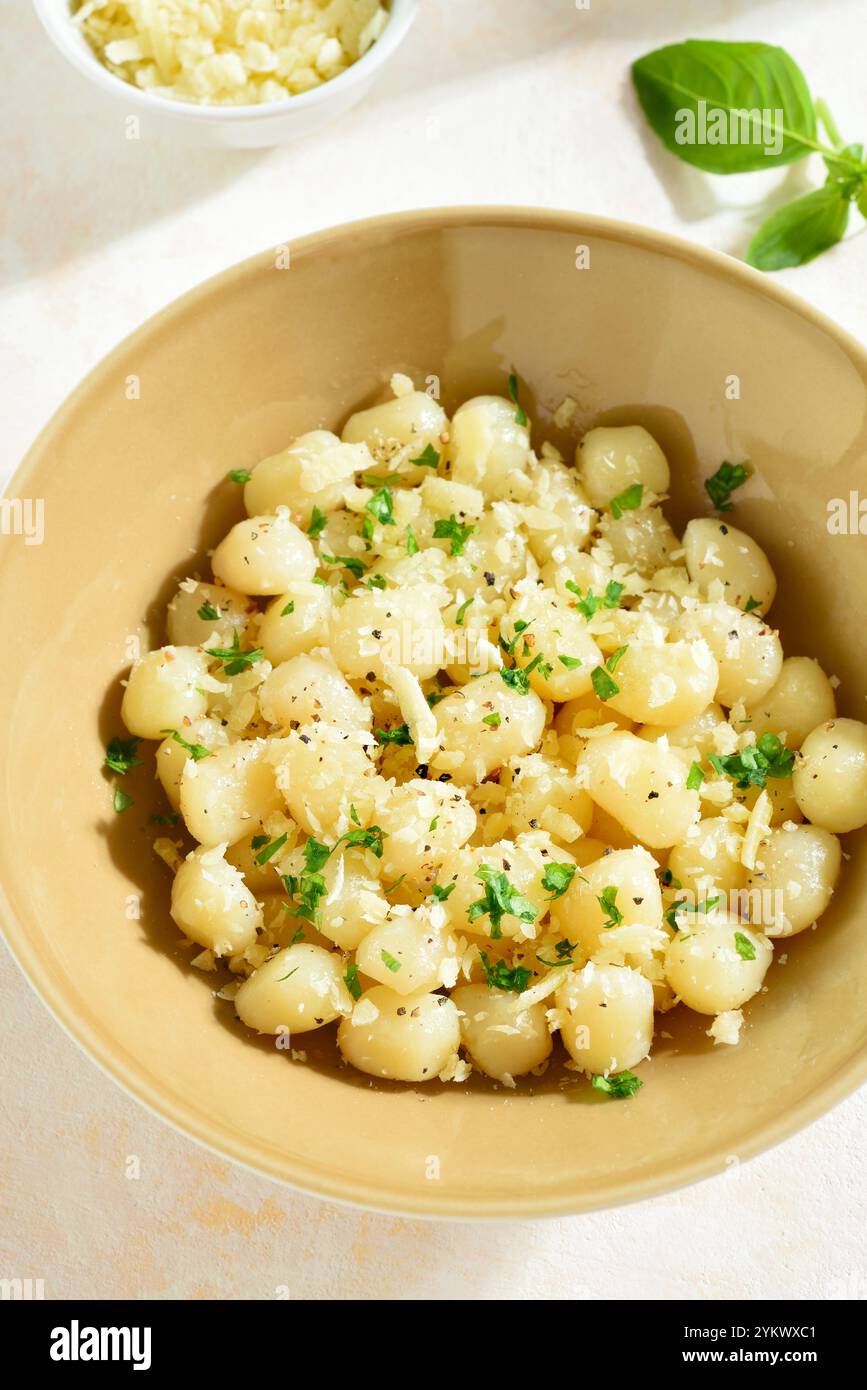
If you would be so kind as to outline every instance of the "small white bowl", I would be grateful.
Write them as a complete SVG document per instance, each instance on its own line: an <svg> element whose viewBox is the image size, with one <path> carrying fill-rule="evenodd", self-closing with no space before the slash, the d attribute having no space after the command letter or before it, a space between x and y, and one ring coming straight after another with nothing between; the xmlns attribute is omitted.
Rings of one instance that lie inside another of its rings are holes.
<svg viewBox="0 0 867 1390"><path fill-rule="evenodd" d="M114 75L99 60L72 20L70 0L34 0L36 11L51 40L67 61L106 95L153 126L203 145L237 148L257 148L271 146L311 133L355 105L366 93L407 34L418 10L420 0L390 0L391 16L381 36L352 67L310 91L288 97L285 101L239 106L199 106L151 94Z"/></svg>

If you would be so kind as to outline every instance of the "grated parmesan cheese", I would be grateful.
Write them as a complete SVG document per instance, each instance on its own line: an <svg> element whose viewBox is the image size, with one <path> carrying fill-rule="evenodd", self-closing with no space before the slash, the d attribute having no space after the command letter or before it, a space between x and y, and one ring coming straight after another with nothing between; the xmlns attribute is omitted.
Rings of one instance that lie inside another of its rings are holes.
<svg viewBox="0 0 867 1390"><path fill-rule="evenodd" d="M383 33L390 15L380 0L257 0L248 4L232 0L94 0L79 1L72 17L99 60L117 77L155 95L190 104L238 106L287 101L339 75L359 60Z"/></svg>

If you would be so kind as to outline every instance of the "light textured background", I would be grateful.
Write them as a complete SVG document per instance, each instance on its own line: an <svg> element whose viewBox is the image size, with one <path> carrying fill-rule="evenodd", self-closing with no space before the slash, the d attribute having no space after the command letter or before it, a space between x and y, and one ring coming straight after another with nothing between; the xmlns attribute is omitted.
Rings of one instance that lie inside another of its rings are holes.
<svg viewBox="0 0 867 1390"><path fill-rule="evenodd" d="M364 106L303 145L259 153L197 152L148 135L136 144L123 138L122 109L104 108L50 50L27 3L0 0L7 153L0 196L11 234L0 267L0 373L4 398L0 482L79 377L134 326L192 284L253 252L318 227L401 207L490 201L574 208L647 223L737 254L764 213L822 176L812 165L731 180L709 179L669 158L641 126L627 80L629 61L653 47L694 35L781 42L802 63L815 92L829 99L846 138L867 140L864 70L867 13L862 0L670 0L592 0L587 12L564 0L423 0L420 19L395 64ZM274 1298L286 1287L291 1298L781 1298L867 1296L865 1142L867 1091L773 1152L698 1187L629 1208L567 1220L493 1227L412 1222L346 1210L289 1192L210 1156L139 1108L77 1051L29 990L4 953L0 1005L3 1022L0 1276L44 1278L47 1297ZM857 236L813 265L778 277L862 338L867 337L867 234L856 216ZM140 1178L125 1177L129 1154L140 1159Z"/></svg>

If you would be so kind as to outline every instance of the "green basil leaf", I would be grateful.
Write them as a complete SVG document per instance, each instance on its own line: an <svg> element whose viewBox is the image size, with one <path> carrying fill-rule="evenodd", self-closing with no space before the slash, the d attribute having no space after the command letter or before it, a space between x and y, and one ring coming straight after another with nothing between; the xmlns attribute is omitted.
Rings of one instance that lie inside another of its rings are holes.
<svg viewBox="0 0 867 1390"><path fill-rule="evenodd" d="M758 42L734 43L703 39L667 46L648 54L633 64L632 75L640 104L650 124L665 146L682 160L708 172L722 174L754 171L791 163L817 148L815 111L804 76L792 58L780 48Z"/></svg>
<svg viewBox="0 0 867 1390"><path fill-rule="evenodd" d="M805 264L841 240L846 230L849 214L849 199L838 183L830 183L782 207L762 224L750 243L746 258L749 264L762 271L773 271Z"/></svg>

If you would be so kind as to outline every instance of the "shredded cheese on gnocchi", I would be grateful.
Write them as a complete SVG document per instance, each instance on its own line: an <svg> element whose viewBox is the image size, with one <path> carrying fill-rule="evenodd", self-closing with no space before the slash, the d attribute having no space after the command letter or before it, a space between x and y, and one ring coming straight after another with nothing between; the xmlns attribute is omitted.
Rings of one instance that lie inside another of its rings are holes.
<svg viewBox="0 0 867 1390"><path fill-rule="evenodd" d="M678 536L664 514L670 466L657 442L640 426L592 428L583 435L571 466L551 444L535 450L514 377L506 393L469 399L450 415L405 373L394 373L391 399L350 416L339 435L316 428L252 467L232 471L246 511L211 553L211 575L184 577L168 608L166 646L141 658L126 681L122 715L133 740L156 742L156 772L181 839L158 837L153 847L174 874L170 912L204 972L223 971L218 993L250 1029L289 1049L295 1035L334 1025L343 1060L375 1078L463 1083L476 1071L504 1088L545 1071L555 1051L610 1096L632 1095L653 1042L656 1015L679 1005L709 1017L712 1043L737 1044L746 1002L763 990L775 939L811 928L830 902L842 860L837 832L867 821L867 727L837 718L833 684L808 657L787 659L767 615L777 583L761 547L726 518L698 517ZM115 60L133 61L129 25L147 6L90 5L84 22L113 34ZM177 37L197 8L179 1L147 11ZM231 21L248 54L275 37L266 5L255 30ZM354 6L353 51L378 7ZM567 400L554 415L559 429L571 428L580 408ZM314 7L323 24L349 22L335 3ZM108 764L124 776L131 746L119 743Z"/></svg>

